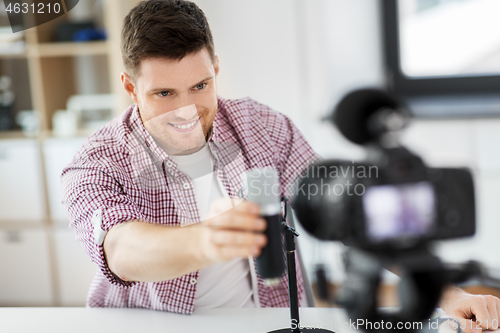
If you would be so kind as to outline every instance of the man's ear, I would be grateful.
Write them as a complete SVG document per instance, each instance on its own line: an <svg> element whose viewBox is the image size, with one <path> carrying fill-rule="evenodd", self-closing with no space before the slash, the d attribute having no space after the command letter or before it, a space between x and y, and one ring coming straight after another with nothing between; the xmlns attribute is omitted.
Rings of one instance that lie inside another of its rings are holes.
<svg viewBox="0 0 500 333"><path fill-rule="evenodd" d="M135 84L131 78L126 72L122 72L121 75L121 81L124 88L126 92L133 101L138 104L138 99L136 94L135 85Z"/></svg>
<svg viewBox="0 0 500 333"><path fill-rule="evenodd" d="M215 55L214 60L214 68L215 76L217 76L219 72L219 59L218 55Z"/></svg>

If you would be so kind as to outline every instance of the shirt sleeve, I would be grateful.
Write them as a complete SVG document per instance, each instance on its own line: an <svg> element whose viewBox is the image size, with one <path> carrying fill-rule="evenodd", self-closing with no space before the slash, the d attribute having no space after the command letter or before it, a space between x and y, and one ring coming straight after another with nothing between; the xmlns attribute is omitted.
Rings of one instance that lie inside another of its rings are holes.
<svg viewBox="0 0 500 333"><path fill-rule="evenodd" d="M280 175L281 191L281 196L285 195L291 200L295 197L297 190L297 182L300 176L309 166L321 157L311 147L302 134L289 118L282 114L278 113L271 127L272 130L268 132L277 146L276 163L276 167Z"/></svg>
<svg viewBox="0 0 500 333"><path fill-rule="evenodd" d="M136 283L122 280L110 270L106 262L102 242L98 241L99 236L97 231L101 229L103 234L116 225L131 220L145 220L136 205L125 195L122 184L109 174L97 163L74 163L64 169L62 175L63 201L70 219L70 227L74 229L77 238L92 261L98 265L103 274L112 284L124 287L128 287Z"/></svg>
<svg viewBox="0 0 500 333"><path fill-rule="evenodd" d="M284 144L280 146L279 155L279 159L277 163L277 168L280 174L282 189L282 195L286 195L289 199L293 199L296 194L297 181L299 177L311 164L320 159L320 155L313 150L302 134L289 118L283 115L284 139Z"/></svg>
<svg viewBox="0 0 500 333"><path fill-rule="evenodd" d="M286 195L291 201L297 193L297 181L302 173L312 164L322 157L315 152L295 125L289 118L281 113L277 112L265 105L253 101L253 106L258 113L270 139L275 144L274 159L275 166L280 175L281 193L282 196Z"/></svg>

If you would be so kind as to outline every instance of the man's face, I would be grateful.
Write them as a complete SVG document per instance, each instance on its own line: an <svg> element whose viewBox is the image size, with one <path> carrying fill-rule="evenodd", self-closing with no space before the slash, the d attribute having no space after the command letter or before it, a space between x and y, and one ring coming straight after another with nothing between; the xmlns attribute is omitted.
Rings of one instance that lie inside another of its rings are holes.
<svg viewBox="0 0 500 333"><path fill-rule="evenodd" d="M122 73L122 82L129 96L138 104L141 117L145 127L167 153L173 155L184 155L198 151L205 143L206 138L211 128L217 112L217 96L216 77L219 71L218 58L213 63L207 50L204 49L195 54L188 55L179 61L174 61L164 58L149 58L141 61L138 77L134 83L127 74Z"/></svg>

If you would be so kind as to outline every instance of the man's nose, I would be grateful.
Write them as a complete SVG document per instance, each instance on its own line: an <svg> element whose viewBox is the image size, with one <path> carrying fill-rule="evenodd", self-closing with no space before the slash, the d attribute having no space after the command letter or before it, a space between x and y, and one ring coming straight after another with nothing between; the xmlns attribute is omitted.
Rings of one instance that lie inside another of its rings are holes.
<svg viewBox="0 0 500 333"><path fill-rule="evenodd" d="M195 104L191 104L189 105L185 105L171 111L171 116L172 116L178 119L189 120L195 118L197 115L197 109Z"/></svg>
<svg viewBox="0 0 500 333"><path fill-rule="evenodd" d="M174 116L180 118L188 120L194 118L197 113L196 108L194 101L190 98L189 94L180 94L177 99L176 102L175 108L176 109L172 110Z"/></svg>

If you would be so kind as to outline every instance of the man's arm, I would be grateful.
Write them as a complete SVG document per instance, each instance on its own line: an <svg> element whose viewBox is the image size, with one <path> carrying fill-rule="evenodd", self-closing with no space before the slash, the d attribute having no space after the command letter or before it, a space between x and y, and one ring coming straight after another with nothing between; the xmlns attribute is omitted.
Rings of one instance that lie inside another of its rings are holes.
<svg viewBox="0 0 500 333"><path fill-rule="evenodd" d="M110 283L126 287L133 285L135 281L162 281L172 279L219 261L229 260L237 256L242 257L259 254L266 241L265 236L258 232L265 229L265 221L259 218L258 206L243 201L234 207L226 200L215 203L212 208L217 216L198 225L183 227L168 226L144 222L148 219L124 190L129 185L119 183L120 175L101 171L103 167L97 162L87 158L78 160L65 169L62 176L63 192L63 201L66 206L71 222L70 226L75 230L77 238L92 261L97 264ZM103 243L98 241L99 237L95 231L100 229L107 233Z"/></svg>
<svg viewBox="0 0 500 333"><path fill-rule="evenodd" d="M447 289L443 294L441 301L440 306L447 314L456 318L459 320L462 330L466 332L479 333L484 329L493 330L498 329L499 325L500 309L500 299L494 296L488 295L476 295L470 294L457 287L453 286Z"/></svg>
<svg viewBox="0 0 500 333"><path fill-rule="evenodd" d="M467 293L462 289L456 286L448 286L443 292L439 306L446 314L455 318L459 321L462 330L467 333L480 333L483 329L494 330L499 328L500 310L500 299L494 296L488 295L475 295ZM386 267L384 268L399 276L401 274L396 267Z"/></svg>
<svg viewBox="0 0 500 333"><path fill-rule="evenodd" d="M212 210L222 213L202 223L186 227L173 227L138 221L129 221L116 225L109 230L104 240L104 251L108 265L112 272L125 281L132 281L155 282L173 279L208 266L217 262L227 261L237 257L258 256L262 248L266 243L266 237L261 233L266 227L265 220L259 217L259 208L257 204L244 201L226 211L229 200L220 200L212 205Z"/></svg>

